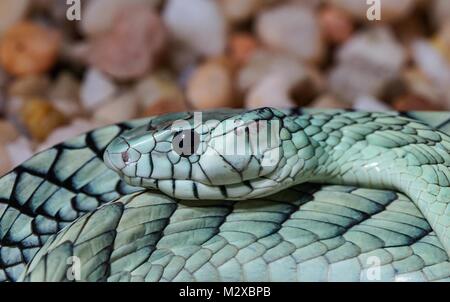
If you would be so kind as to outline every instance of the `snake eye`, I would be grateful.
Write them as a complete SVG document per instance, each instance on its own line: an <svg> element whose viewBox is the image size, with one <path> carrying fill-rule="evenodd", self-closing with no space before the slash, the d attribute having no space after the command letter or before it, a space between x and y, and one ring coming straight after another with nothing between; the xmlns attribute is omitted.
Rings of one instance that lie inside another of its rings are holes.
<svg viewBox="0 0 450 302"><path fill-rule="evenodd" d="M193 154L197 151L199 144L200 138L198 134L195 130L191 129L192 130L185 130L177 132L174 136L172 143L173 149L179 156L187 157Z"/></svg>
<svg viewBox="0 0 450 302"><path fill-rule="evenodd" d="M127 164L129 160L129 155L127 151L123 152L121 154L122 159L125 164Z"/></svg>

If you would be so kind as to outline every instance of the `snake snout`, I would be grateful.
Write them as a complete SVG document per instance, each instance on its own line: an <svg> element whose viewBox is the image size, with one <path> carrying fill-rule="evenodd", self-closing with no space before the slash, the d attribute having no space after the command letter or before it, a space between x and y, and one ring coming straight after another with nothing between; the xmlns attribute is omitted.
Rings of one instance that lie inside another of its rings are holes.
<svg viewBox="0 0 450 302"><path fill-rule="evenodd" d="M105 151L104 156L104 161L107 167L113 170L118 172L119 171L125 167L125 162L121 153L117 154L118 153L110 153L109 151Z"/></svg>
<svg viewBox="0 0 450 302"><path fill-rule="evenodd" d="M138 161L141 157L141 153L129 146L129 144L121 138L116 138L106 149L104 155L104 161L107 166L111 169L118 172L123 172L123 169L127 166Z"/></svg>
<svg viewBox="0 0 450 302"><path fill-rule="evenodd" d="M122 170L127 166L138 161L140 159L141 155L141 154L132 148L128 148L127 150L120 152L111 152L107 149L104 155L104 160L107 166L112 169L116 171L118 171Z"/></svg>

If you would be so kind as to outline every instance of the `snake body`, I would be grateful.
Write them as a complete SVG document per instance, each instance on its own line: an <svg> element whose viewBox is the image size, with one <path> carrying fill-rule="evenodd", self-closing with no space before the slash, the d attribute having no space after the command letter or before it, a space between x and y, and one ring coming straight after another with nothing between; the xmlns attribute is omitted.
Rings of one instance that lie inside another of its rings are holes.
<svg viewBox="0 0 450 302"><path fill-rule="evenodd" d="M196 124L192 113L181 113L112 127L67 142L37 156L0 180L5 187L1 192L5 204L0 222L1 256L5 279L37 280L66 278L67 268L57 260L75 255L81 259L83 280L250 280L367 280L367 259L374 255L382 268L382 280L390 280L401 276L409 280L431 280L448 278L450 274L450 137L445 133L425 123L401 114L339 111L291 110L286 111L269 108L247 111L207 112L202 123ZM248 152L236 154L223 153L220 148L237 138ZM268 139L263 133L275 128L269 137L278 139L256 152L254 147ZM194 143L196 152L175 152L172 147ZM58 164L62 157L69 161L73 157L84 165L65 166ZM109 170L99 160L103 155ZM21 185L25 178L29 187ZM11 254L3 256L5 249Z"/></svg>
<svg viewBox="0 0 450 302"><path fill-rule="evenodd" d="M182 199L228 199L235 200L264 197L296 184L307 182L331 183L401 191L410 197L431 224L446 249L450 254L450 137L422 123L390 113L341 112L322 114L293 113L287 114L274 108L264 108L242 113L225 115L210 127L197 126L198 132L207 132L197 144L206 145L201 152L183 157L175 153L170 147L175 136L181 130L170 127L136 129L113 141L106 151L105 156L111 167L123 175L130 184L159 189L170 196ZM217 147L228 144L241 135L250 146L252 140L249 122L260 123L254 127L255 138L261 138L263 129L257 126L264 123L266 129L270 128L270 123L278 122L277 139L273 145L267 143L265 149L255 152L228 154ZM182 131L194 129L193 118ZM263 166L264 157L270 155L272 162ZM220 127L228 122L229 126ZM276 150L277 156L272 156Z"/></svg>

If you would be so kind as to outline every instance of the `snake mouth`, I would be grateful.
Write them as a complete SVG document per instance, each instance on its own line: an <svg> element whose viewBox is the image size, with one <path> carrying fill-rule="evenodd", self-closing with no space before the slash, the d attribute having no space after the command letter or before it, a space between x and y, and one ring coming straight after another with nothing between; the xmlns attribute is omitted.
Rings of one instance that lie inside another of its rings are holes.
<svg viewBox="0 0 450 302"><path fill-rule="evenodd" d="M141 187L147 189L158 189L157 181L152 179L148 179L140 177L132 177L124 175L123 173L119 173L119 175L127 184L132 186L135 187Z"/></svg>
<svg viewBox="0 0 450 302"><path fill-rule="evenodd" d="M107 167L115 172L128 184L132 186L140 187L144 187L153 189L157 189L157 181L153 179L148 178L144 178L136 176L130 176L126 174L123 170L127 165L121 164L125 161L123 158L123 154L119 154L123 161L118 161L117 157L115 162L110 153L107 149L104 153L104 162ZM113 153L114 156L117 153Z"/></svg>

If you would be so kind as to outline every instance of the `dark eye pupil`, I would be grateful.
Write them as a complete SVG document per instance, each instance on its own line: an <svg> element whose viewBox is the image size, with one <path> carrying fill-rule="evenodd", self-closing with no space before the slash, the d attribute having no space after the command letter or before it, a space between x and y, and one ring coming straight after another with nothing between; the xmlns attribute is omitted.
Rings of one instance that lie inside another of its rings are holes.
<svg viewBox="0 0 450 302"><path fill-rule="evenodd" d="M185 130L179 132L175 134L173 139L172 146L174 151L181 156L187 157L195 153L198 148L199 142L199 136L195 130Z"/></svg>

